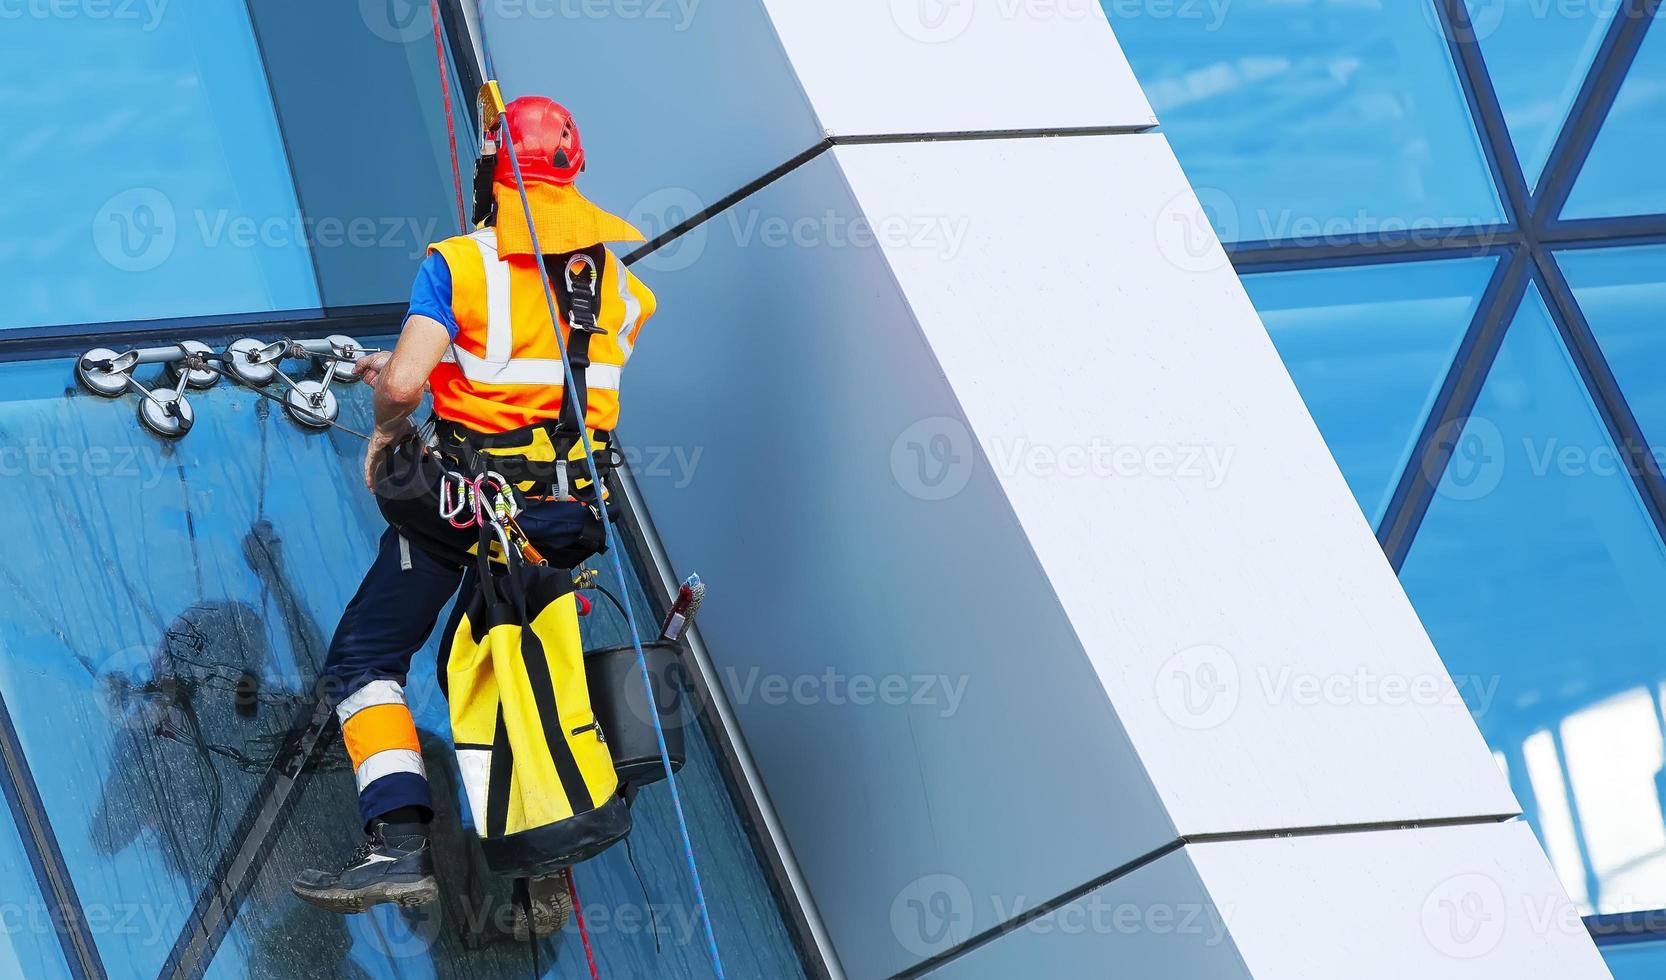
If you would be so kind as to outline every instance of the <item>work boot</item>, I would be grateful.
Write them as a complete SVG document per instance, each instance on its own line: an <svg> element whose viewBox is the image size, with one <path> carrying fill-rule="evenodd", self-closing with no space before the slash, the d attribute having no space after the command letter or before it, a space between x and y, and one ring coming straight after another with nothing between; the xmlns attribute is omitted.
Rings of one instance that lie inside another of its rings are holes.
<svg viewBox="0 0 1666 980"><path fill-rule="evenodd" d="M427 826L423 824L393 824L377 821L372 826L369 838L356 850L343 869L334 873L316 870L305 870L292 882L292 892L303 901L336 913L360 913L377 904L394 903L407 908L435 901L438 893Z"/></svg>
<svg viewBox="0 0 1666 980"><path fill-rule="evenodd" d="M573 906L567 885L565 871L516 882L513 891L513 936L519 942L530 942L534 937L542 939L561 931L572 916ZM531 912L530 925L527 913L528 904Z"/></svg>

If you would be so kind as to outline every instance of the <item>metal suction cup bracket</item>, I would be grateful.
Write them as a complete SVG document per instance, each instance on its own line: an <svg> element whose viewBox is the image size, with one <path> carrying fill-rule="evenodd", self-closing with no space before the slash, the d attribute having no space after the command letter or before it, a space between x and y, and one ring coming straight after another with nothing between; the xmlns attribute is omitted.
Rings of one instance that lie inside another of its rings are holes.
<svg viewBox="0 0 1666 980"><path fill-rule="evenodd" d="M230 345L224 358L225 367L241 383L257 388L264 387L273 381L278 371L277 365L290 351L290 345L283 341L271 344L265 344L255 338L243 338Z"/></svg>
<svg viewBox="0 0 1666 980"><path fill-rule="evenodd" d="M208 365L208 359L215 356L214 350L200 341L186 341L177 346L189 356L165 362L165 371L168 377L177 384L182 378L188 387L199 390L213 388L219 381L222 375Z"/></svg>
<svg viewBox="0 0 1666 980"><path fill-rule="evenodd" d="M141 423L152 432L164 438L175 439L182 437L189 432L194 424L194 412L182 393L177 391L159 390L148 394L139 403L138 416Z"/></svg>
<svg viewBox="0 0 1666 980"><path fill-rule="evenodd" d="M289 391L285 400L285 408L288 415L298 423L312 429L326 429L339 418L339 403L335 395L329 390L328 379L324 381L310 380L298 382Z"/></svg>
<svg viewBox="0 0 1666 980"><path fill-rule="evenodd" d="M138 363L135 353L118 354L110 349L100 348L89 351L76 361L76 378L81 386L94 395L107 398L118 398L128 390L132 381L130 371Z"/></svg>

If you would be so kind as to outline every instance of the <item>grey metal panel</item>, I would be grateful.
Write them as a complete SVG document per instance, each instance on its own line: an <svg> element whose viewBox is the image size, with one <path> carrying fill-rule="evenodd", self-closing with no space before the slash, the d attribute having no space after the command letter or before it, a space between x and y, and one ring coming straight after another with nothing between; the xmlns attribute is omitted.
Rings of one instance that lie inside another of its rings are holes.
<svg viewBox="0 0 1666 980"><path fill-rule="evenodd" d="M893 972L924 958L893 935L892 917L924 877L952 871L976 899L972 931L997 924L999 896L1056 896L1174 838L1169 822L997 481L969 438L959 405L877 247L863 244L859 215L833 158L824 155L712 222L669 269L643 271L661 306L628 373L622 431L638 482L676 567L700 570L713 587L702 617L704 637L846 970L863 978ZM958 941L946 933L932 952Z"/></svg>
<svg viewBox="0 0 1666 980"><path fill-rule="evenodd" d="M1527 824L1515 823L1200 844L1187 847L949 963L928 975L946 980L1001 980L1021 976L1210 980L1253 977L1257 980L1404 980L1409 977L1514 980L1523 977L1594 980L1610 976L1576 911L1547 865ZM952 914L958 898L949 890L930 907Z"/></svg>
<svg viewBox="0 0 1666 980"><path fill-rule="evenodd" d="M584 136L589 168L579 187L600 205L633 218L651 238L811 147L822 137L760 0L669 0L665 3L615 4L505 3L484 5L484 33L507 98L539 93L565 103L574 113Z"/></svg>
<svg viewBox="0 0 1666 980"><path fill-rule="evenodd" d="M917 229L881 245L912 313L1059 600L1179 830L1190 834L1513 814L1520 811L1453 684L1359 510L1161 134L841 146L833 150L863 214ZM900 506L883 497L871 509Z"/></svg>
<svg viewBox="0 0 1666 980"><path fill-rule="evenodd" d="M1049 0L1045 3L994 0L765 0L783 43L824 130L838 136L1107 127L1138 128L1156 124L1155 116L1118 44L1098 0Z"/></svg>
<svg viewBox="0 0 1666 980"><path fill-rule="evenodd" d="M1231 929L1234 909L1219 906L1206 888L1186 850L1176 851L1108 884L926 974L933 980L1010 980L1017 977L1078 978L1114 978L1118 980L1250 980L1254 977L1237 949ZM922 902L906 926L924 930L945 928L943 922L962 912L963 896L947 881L939 891ZM1260 980L1297 976L1318 978L1317 974L1266 974ZM1333 976L1353 980L1351 972Z"/></svg>

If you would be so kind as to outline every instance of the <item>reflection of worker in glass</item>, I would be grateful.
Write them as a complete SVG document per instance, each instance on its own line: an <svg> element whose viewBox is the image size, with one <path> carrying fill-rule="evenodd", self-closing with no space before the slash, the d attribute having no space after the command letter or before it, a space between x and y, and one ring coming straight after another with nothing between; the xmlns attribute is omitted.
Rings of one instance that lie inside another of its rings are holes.
<svg viewBox="0 0 1666 980"><path fill-rule="evenodd" d="M599 549L604 507L590 480L578 428L587 425L595 448L607 447L619 413L619 378L644 323L654 311L654 297L603 244L642 238L635 228L591 205L573 186L585 163L576 125L566 109L547 99L529 96L500 109L483 105L485 136L476 182L476 232L433 245L418 275L397 349L360 361L363 376L375 387L376 430L365 462L366 486L374 489L378 465L410 435L425 388L432 392L438 452L447 466L476 478L488 467L517 485L528 505L518 521L534 545L558 567L571 567ZM412 656L422 648L463 576L462 564L403 523L404 535L391 529L332 640L325 672L357 780L360 810L369 838L340 871L304 871L293 884L298 897L327 909L351 913L379 903L422 904L438 894L427 842L434 805L404 691ZM587 417L581 422L566 396L558 328L568 347ZM530 206L523 205L508 151L496 152L504 138L511 138ZM548 273L561 323L552 323L542 278ZM447 523L432 513L440 538ZM604 473L607 453L596 454Z"/></svg>
<svg viewBox="0 0 1666 980"><path fill-rule="evenodd" d="M113 715L120 722L110 754L110 769L89 825L92 846L101 854L115 854L134 846L158 848L163 864L191 896L229 884L215 877L238 838L238 823L276 759L289 751L296 716L312 714L309 690L278 679L311 675L324 654L324 637L295 594L277 533L262 520L243 538L243 554L283 628L272 639L273 619L247 603L224 600L197 602L171 619L151 654L148 671L98 673ZM435 856L446 879L458 885L443 913L448 928L440 928L434 911L389 933L359 936L362 953L411 955L413 939L434 960L468 957L471 968L490 975L513 972L525 963L525 952L501 943L528 937L524 913L513 901L509 884L491 876L473 833L453 821L434 836ZM355 939L338 920L294 903L280 884L258 874L236 914L243 926L249 975L333 978L370 976L350 955ZM276 866L317 856L338 839L352 808L335 792L352 782L344 765L329 759L303 777L310 782L300 805L290 813L266 863ZM459 796L456 767L446 738L422 731L419 738L440 798Z"/></svg>

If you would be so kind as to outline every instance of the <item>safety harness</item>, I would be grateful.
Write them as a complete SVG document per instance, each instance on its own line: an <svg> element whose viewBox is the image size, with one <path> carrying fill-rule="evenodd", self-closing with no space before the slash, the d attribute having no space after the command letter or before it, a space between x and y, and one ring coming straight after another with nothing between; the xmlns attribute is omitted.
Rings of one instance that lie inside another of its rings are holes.
<svg viewBox="0 0 1666 980"><path fill-rule="evenodd" d="M601 307L600 284L608 255L602 245L576 252L544 257L544 266L552 281L560 285L555 291L561 314L570 328L568 347L576 383L575 397L563 398L559 418L499 433L484 434L454 421L435 419L436 446L445 456L472 470L492 469L514 482L525 497L556 500L581 499L597 503L587 472L572 473L575 451L585 441L579 430L584 423L574 405L588 405L587 373L592 337L603 332L598 322ZM596 467L604 478L620 465L610 431L590 430L589 441L597 448Z"/></svg>

